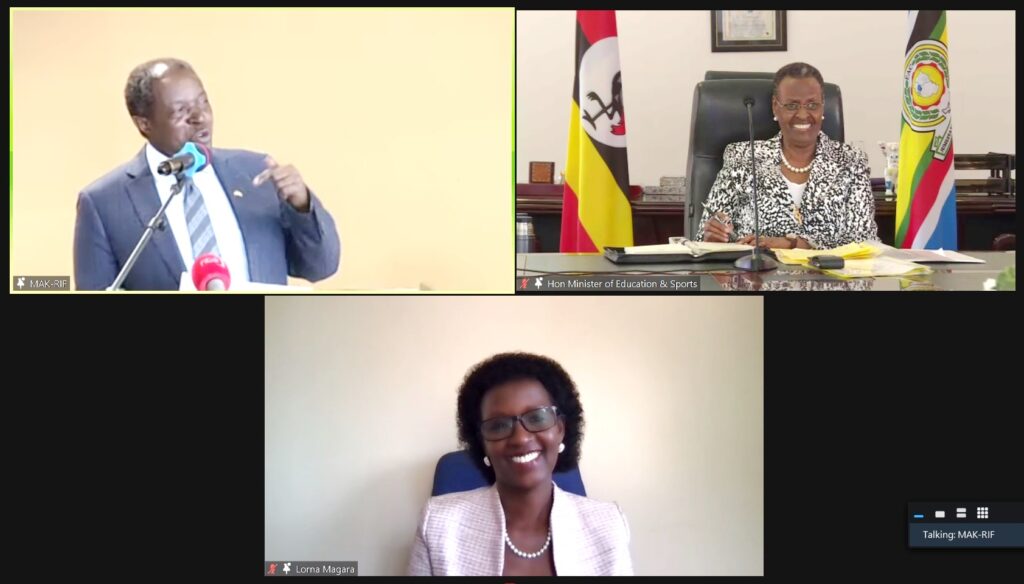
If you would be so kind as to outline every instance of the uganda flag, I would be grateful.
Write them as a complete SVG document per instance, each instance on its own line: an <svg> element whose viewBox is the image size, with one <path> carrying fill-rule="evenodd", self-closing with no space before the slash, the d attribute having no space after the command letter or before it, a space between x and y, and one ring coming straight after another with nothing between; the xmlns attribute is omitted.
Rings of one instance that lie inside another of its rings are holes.
<svg viewBox="0 0 1024 584"><path fill-rule="evenodd" d="M602 252L606 246L631 246L633 242L631 207L627 197L629 190L626 144L626 130L615 11L584 11L577 11L575 75L564 189L560 252Z"/></svg>
<svg viewBox="0 0 1024 584"><path fill-rule="evenodd" d="M951 122L950 88L946 11L910 11L902 93L902 126L900 138L895 241L897 248L957 250L956 209L956 194L954 180L954 155Z"/></svg>

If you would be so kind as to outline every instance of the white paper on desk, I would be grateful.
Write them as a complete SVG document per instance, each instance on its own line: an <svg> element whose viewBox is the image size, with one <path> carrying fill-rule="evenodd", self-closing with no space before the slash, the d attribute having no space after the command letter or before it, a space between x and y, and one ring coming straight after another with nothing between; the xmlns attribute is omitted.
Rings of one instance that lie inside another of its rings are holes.
<svg viewBox="0 0 1024 584"><path fill-rule="evenodd" d="M232 282L228 291L254 291L275 292L292 291L311 290L312 288L308 286L296 286L244 281L245 282ZM197 291L191 276L190 272L183 272L181 276L179 287L179 291Z"/></svg>
<svg viewBox="0 0 1024 584"><path fill-rule="evenodd" d="M734 243L718 242L707 242L687 241L683 243L674 243L624 247L625 254L688 254L697 257L709 253L728 251L749 251L753 249L752 245Z"/></svg>
<svg viewBox="0 0 1024 584"><path fill-rule="evenodd" d="M900 249L890 247L885 250L885 255L892 258L920 263L986 263L984 260L976 258L951 250L944 250Z"/></svg>
<svg viewBox="0 0 1024 584"><path fill-rule="evenodd" d="M829 274L846 278L881 277L886 276L906 276L932 273L932 268L915 263L882 255L873 258L846 260L842 269L828 269L823 271Z"/></svg>

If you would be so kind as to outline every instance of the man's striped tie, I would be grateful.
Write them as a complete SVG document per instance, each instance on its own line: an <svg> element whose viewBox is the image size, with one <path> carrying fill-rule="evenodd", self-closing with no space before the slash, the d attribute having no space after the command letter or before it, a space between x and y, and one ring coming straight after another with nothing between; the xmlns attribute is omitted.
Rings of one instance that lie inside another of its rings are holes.
<svg viewBox="0 0 1024 584"><path fill-rule="evenodd" d="M193 252L193 258L197 258L206 253L213 253L219 256L219 251L216 239L208 213L201 192L190 180L185 190L184 209Z"/></svg>

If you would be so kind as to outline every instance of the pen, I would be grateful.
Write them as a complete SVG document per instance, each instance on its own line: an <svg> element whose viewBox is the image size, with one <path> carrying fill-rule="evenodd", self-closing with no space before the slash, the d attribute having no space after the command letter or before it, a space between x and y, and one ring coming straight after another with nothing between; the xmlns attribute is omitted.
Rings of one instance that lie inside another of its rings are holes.
<svg viewBox="0 0 1024 584"><path fill-rule="evenodd" d="M713 211L705 200L701 203L710 214L710 217L723 225L732 225L732 219L720 211ZM734 242L738 240L735 231L730 231L728 239L730 242ZM720 216L724 217L724 221Z"/></svg>

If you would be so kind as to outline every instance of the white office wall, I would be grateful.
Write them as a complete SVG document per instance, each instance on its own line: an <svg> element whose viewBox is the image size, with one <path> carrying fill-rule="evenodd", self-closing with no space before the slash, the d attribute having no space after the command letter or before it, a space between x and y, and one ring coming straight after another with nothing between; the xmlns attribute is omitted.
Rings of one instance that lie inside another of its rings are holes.
<svg viewBox="0 0 1024 584"><path fill-rule="evenodd" d="M455 421L456 390L468 368L493 353L523 349L555 357L575 379L585 409L586 433L582 446L581 472L590 497L620 503L631 525L634 566L640 575L715 574L763 575L763 380L762 301L761 297L270 297L266 301L265 473L266 485L265 558L276 560L357 560L361 574L404 574L420 511L430 492L434 466L439 456L457 447Z"/></svg>
<svg viewBox="0 0 1024 584"><path fill-rule="evenodd" d="M877 141L899 141L902 70L906 43L907 11L788 11L788 51L780 52L711 53L710 46L710 10L691 11L617 11L624 102L628 116L628 150L631 185L656 185L660 176L685 176L693 91L707 70L775 71L787 63L804 60L820 69L826 81L837 83L843 92L846 141L862 143L868 154L873 176L883 177L884 164ZM1015 152L1015 14L1011 11L947 11L955 151L960 153ZM528 161L556 161L556 173L564 170L574 69L575 11L518 11L517 16L516 108L517 182L528 182Z"/></svg>

